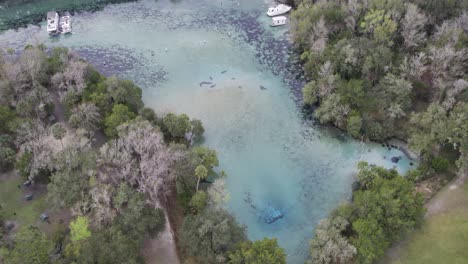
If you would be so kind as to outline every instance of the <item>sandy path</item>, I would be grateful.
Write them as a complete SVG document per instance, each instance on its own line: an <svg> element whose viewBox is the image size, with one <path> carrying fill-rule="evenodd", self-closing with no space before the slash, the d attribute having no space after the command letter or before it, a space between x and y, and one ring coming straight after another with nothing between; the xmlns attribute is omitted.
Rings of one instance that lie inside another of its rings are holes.
<svg viewBox="0 0 468 264"><path fill-rule="evenodd" d="M450 207L449 205L452 201L450 193L451 192L456 189L461 188L464 183L468 177L468 172L459 172L456 178L453 180L446 186L434 197L426 204L427 214L426 212L426 217L431 217L429 216L435 215L446 212Z"/></svg>
<svg viewBox="0 0 468 264"><path fill-rule="evenodd" d="M180 264L180 260L178 259L174 237L169 219L168 218L167 213L165 213L166 223L164 230L157 237L153 239L147 239L144 244L142 251L146 264Z"/></svg>

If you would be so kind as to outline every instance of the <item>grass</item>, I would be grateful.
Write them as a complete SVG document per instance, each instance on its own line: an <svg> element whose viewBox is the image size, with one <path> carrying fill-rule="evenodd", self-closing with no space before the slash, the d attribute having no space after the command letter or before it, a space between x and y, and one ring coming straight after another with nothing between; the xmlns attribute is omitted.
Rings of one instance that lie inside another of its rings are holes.
<svg viewBox="0 0 468 264"><path fill-rule="evenodd" d="M33 197L33 200L29 201L24 201L24 193L22 189L18 188L18 185L22 185L22 181L19 177L15 177L10 179L0 180L0 205L1 205L5 220L13 220L17 222L22 225L34 225L38 220L40 215L46 208L45 194L39 197Z"/></svg>
<svg viewBox="0 0 468 264"><path fill-rule="evenodd" d="M466 246L468 245L468 206L468 181L462 186L464 187L449 191L445 206L448 209L443 213L429 217L420 230L415 231L411 236L406 247L401 252L399 259L393 263L398 264L437 264L441 263L460 264L468 263L468 251Z"/></svg>

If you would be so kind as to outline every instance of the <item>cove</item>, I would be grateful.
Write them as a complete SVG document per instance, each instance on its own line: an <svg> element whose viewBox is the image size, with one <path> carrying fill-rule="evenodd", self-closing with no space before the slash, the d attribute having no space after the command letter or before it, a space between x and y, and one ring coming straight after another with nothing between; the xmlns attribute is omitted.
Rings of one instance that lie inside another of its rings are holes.
<svg viewBox="0 0 468 264"><path fill-rule="evenodd" d="M3 32L0 36L0 46L15 48L18 52L28 43L70 47L107 75L115 74L132 80L142 88L144 103L160 113L171 111L188 114L203 121L206 131L204 144L218 151L221 169L227 172L227 187L231 195L227 206L241 224L246 224L250 240L275 237L288 254L288 263L303 263L308 254L308 247L315 225L342 201L350 198L353 175L360 160L390 168L395 167L401 173L408 171L410 161L398 150L371 143L361 143L331 129L324 128L312 121L305 121L300 110L300 89L304 83L297 57L291 50L287 28L269 28L269 18L264 15L270 1L256 0L190 0L180 1L158 0L145 0L137 2L110 5L100 12L76 14L73 18L73 35L50 38L45 31L44 25ZM391 157L402 157L397 164L391 162Z"/></svg>

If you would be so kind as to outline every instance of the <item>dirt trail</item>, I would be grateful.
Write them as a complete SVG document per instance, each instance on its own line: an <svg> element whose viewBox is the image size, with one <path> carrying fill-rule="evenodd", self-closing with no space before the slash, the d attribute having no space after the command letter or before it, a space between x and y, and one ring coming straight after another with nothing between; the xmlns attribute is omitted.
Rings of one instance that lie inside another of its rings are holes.
<svg viewBox="0 0 468 264"><path fill-rule="evenodd" d="M461 188L467 179L468 177L468 172L459 172L456 178L453 180L446 186L434 197L426 204L427 214L426 212L426 217L443 213L450 209L448 205L451 201L450 192L458 188Z"/></svg>
<svg viewBox="0 0 468 264"><path fill-rule="evenodd" d="M173 231L172 230L170 222L168 218L167 213L165 213L166 223L164 230L155 238L146 240L142 250L142 254L147 264L181 264L177 254Z"/></svg>

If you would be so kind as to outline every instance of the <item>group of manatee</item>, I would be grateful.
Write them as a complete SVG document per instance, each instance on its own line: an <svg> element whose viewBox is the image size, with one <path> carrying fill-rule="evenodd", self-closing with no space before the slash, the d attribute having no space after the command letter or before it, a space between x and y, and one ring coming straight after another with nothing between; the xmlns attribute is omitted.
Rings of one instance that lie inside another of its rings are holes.
<svg viewBox="0 0 468 264"><path fill-rule="evenodd" d="M209 78L210 81L204 81L199 83L199 86L202 87L204 86L202 85L208 85L210 89L216 87L216 85L217 84L213 83L213 78L211 75ZM258 87L263 91L268 89L265 86L261 85ZM220 73L223 74L227 73L227 70L224 70ZM236 78L232 77L231 80L236 80ZM239 88L242 88L242 86L239 86Z"/></svg>

